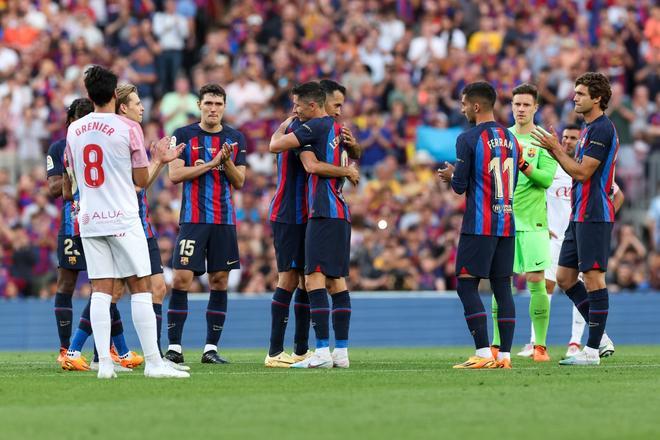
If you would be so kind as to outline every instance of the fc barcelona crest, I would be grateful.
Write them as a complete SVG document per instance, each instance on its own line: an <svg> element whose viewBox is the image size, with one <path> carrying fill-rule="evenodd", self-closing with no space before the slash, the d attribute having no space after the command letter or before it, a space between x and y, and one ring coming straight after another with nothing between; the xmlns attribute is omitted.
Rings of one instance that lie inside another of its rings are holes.
<svg viewBox="0 0 660 440"><path fill-rule="evenodd" d="M182 256L180 260L181 265L187 266L189 263L189 257L183 256Z"/></svg>
<svg viewBox="0 0 660 440"><path fill-rule="evenodd" d="M527 149L527 154L529 158L534 158L536 155L536 149L532 147L531 147Z"/></svg>
<svg viewBox="0 0 660 440"><path fill-rule="evenodd" d="M72 265L76 265L77 263L77 257L75 256L69 256L68 259L69 264Z"/></svg>

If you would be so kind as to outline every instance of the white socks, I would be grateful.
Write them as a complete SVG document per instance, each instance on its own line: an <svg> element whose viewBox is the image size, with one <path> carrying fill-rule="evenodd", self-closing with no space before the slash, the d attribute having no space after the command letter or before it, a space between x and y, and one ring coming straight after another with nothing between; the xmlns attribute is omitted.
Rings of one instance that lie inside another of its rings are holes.
<svg viewBox="0 0 660 440"><path fill-rule="evenodd" d="M112 296L108 294L100 292L93 292L91 296L90 315L90 320L95 342L97 349L100 363L111 362L110 350L111 328L111 323L110 308Z"/></svg>
<svg viewBox="0 0 660 440"><path fill-rule="evenodd" d="M492 353L490 347L484 347L486 348L481 348L476 350L475 355L482 358L490 358L492 357Z"/></svg>
<svg viewBox="0 0 660 440"><path fill-rule="evenodd" d="M497 360L500 361L506 359L510 360L510 352L504 353L506 352L499 352L497 356Z"/></svg>
<svg viewBox="0 0 660 440"><path fill-rule="evenodd" d="M182 353L182 346L178 344L171 344L169 345L168 346L168 351L171 350L176 352L180 354Z"/></svg>
<svg viewBox="0 0 660 440"><path fill-rule="evenodd" d="M206 344L204 348L203 353L206 353L210 351L214 351L217 352L218 350L216 345Z"/></svg>
<svg viewBox="0 0 660 440"><path fill-rule="evenodd" d="M572 311L573 318L572 323L571 338L569 343L580 345L582 337L584 332L585 324L585 320L575 306L573 306Z"/></svg>
<svg viewBox="0 0 660 440"><path fill-rule="evenodd" d="M131 296L131 310L133 323L139 338L144 355L146 361L155 365L162 363L157 344L157 331L156 318L153 309L152 294L148 292L143 293L136 293Z"/></svg>

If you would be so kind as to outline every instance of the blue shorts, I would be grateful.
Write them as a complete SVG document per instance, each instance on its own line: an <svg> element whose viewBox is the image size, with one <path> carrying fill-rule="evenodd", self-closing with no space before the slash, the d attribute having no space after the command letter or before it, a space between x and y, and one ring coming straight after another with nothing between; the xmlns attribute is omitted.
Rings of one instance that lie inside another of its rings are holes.
<svg viewBox="0 0 660 440"><path fill-rule="evenodd" d="M291 270L303 270L305 262L305 239L307 224L290 224L278 222L271 222L278 272L287 272Z"/></svg>
<svg viewBox="0 0 660 440"><path fill-rule="evenodd" d="M236 269L240 268L236 225L218 224L201 224L185 223L180 225L180 229L175 246L172 265L173 269L191 270L198 276L206 272L211 273Z"/></svg>
<svg viewBox="0 0 660 440"><path fill-rule="evenodd" d="M515 250L515 237L503 237L468 234L461 234L458 245L456 261L456 276L463 274L468 274L478 278L499 278L512 276Z"/></svg>
<svg viewBox="0 0 660 440"><path fill-rule="evenodd" d="M58 262L58 267L64 269L76 271L87 271L83 247L80 236L70 236L58 235L58 244L57 248Z"/></svg>
<svg viewBox="0 0 660 440"><path fill-rule="evenodd" d="M595 269L605 272L607 268L610 251L611 237L613 223L603 222L575 222L571 221L566 230L559 257L558 265L579 270L581 272L586 272Z"/></svg>
<svg viewBox="0 0 660 440"><path fill-rule="evenodd" d="M308 221L305 242L305 275L320 271L328 278L339 278L348 276L349 271L350 249L351 224L345 220L341 219L319 218L313 218Z"/></svg>
<svg viewBox="0 0 660 440"><path fill-rule="evenodd" d="M161 260L160 251L156 237L147 238L148 247L150 259L151 269L151 275L159 274L163 273L163 268Z"/></svg>

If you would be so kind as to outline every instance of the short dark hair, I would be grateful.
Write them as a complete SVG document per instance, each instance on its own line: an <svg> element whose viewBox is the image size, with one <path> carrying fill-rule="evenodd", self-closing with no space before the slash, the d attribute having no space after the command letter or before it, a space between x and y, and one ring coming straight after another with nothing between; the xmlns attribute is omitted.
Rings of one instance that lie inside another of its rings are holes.
<svg viewBox="0 0 660 440"><path fill-rule="evenodd" d="M319 83L314 81L309 82L305 83L295 86L292 90L292 95L297 95L301 99L305 101L313 101L317 103L322 108L325 104L326 93Z"/></svg>
<svg viewBox="0 0 660 440"><path fill-rule="evenodd" d="M601 109L605 110L608 106L609 101L612 93L609 79L603 74L596 72L587 72L578 77L575 83L575 86L582 85L586 86L588 89L589 96L593 99L600 97L601 99L599 104Z"/></svg>
<svg viewBox="0 0 660 440"><path fill-rule="evenodd" d="M346 94L346 87L343 86L335 81L328 79L322 79L319 83L321 87L324 91L326 95L332 95L335 91L339 91L345 98Z"/></svg>
<svg viewBox="0 0 660 440"><path fill-rule="evenodd" d="M209 94L223 97L223 99L226 103L226 92L223 87L216 83L210 83L202 86L199 91L199 101L201 102L206 94Z"/></svg>
<svg viewBox="0 0 660 440"><path fill-rule="evenodd" d="M537 102L538 98L538 92L537 87L533 85L528 83L524 83L512 89L512 96L521 95L525 94L530 95L534 98L534 102Z"/></svg>
<svg viewBox="0 0 660 440"><path fill-rule="evenodd" d="M76 120L81 118L94 111L94 106L91 100L84 98L78 98L73 101L67 110L67 120L66 122L67 126Z"/></svg>
<svg viewBox="0 0 660 440"><path fill-rule="evenodd" d="M98 106L102 106L109 103L115 95L118 80L117 76L110 70L98 65L93 65L85 71L84 83L89 97L94 104Z"/></svg>
<svg viewBox="0 0 660 440"><path fill-rule="evenodd" d="M564 128L564 130L576 130L581 131L582 129L582 128L579 124L573 123L569 123L571 124L567 124Z"/></svg>
<svg viewBox="0 0 660 440"><path fill-rule="evenodd" d="M462 93L469 101L479 100L488 105L491 109L494 107L497 97L496 91L488 82L482 81L477 81L479 82L474 82L467 85L463 88Z"/></svg>

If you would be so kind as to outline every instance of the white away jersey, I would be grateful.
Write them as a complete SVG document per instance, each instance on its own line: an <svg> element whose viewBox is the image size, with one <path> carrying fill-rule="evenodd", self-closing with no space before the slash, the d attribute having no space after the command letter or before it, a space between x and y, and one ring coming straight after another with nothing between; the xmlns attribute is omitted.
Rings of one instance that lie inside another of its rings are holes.
<svg viewBox="0 0 660 440"><path fill-rule="evenodd" d="M70 124L68 129L66 153L69 172L75 192L76 185L80 196L78 215L81 237L110 236L126 232L137 226L141 227L138 205L132 175L132 168L148 167L148 163L142 130L139 124L126 118L110 113L92 113Z"/></svg>
<svg viewBox="0 0 660 440"><path fill-rule="evenodd" d="M571 210L571 196L572 180L571 176L566 173L561 166L558 166L551 186L546 190L548 219L548 229L556 235L559 240L563 241L565 232L568 226L570 220Z"/></svg>

